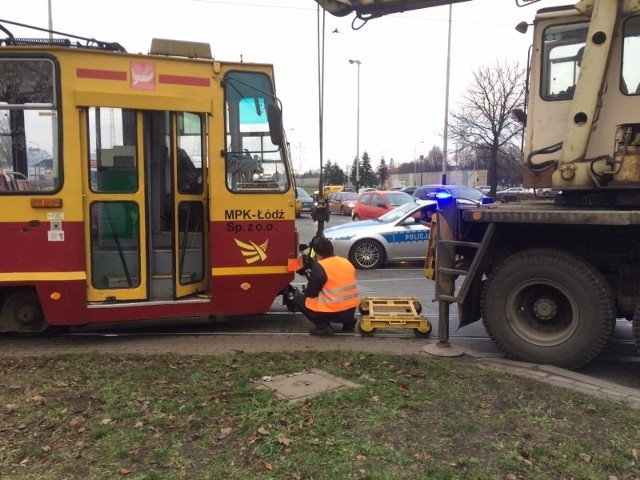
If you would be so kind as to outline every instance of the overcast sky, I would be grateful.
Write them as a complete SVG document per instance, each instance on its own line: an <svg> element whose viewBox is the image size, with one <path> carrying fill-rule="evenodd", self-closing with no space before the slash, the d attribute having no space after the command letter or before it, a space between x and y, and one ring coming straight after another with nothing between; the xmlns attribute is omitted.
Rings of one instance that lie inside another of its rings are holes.
<svg viewBox="0 0 640 480"><path fill-rule="evenodd" d="M1 18L42 27L48 27L48 5L51 4L53 30L120 43L130 52L146 53L153 37L208 42L217 60L274 63L277 93L284 104L284 119L296 169L318 169L320 160L318 90L318 6L312 0L21 0L3 3ZM416 155L425 154L434 146L443 147L449 7L443 6L373 19L357 31L352 29L353 16L342 18L325 15L324 130L323 159L338 163L342 168L351 163L357 152L357 64L349 64L349 59L360 60L360 155L367 150L376 168L381 157L399 163L409 161ZM524 67L532 35L515 32L515 25L524 20L531 22L538 8L572 3L569 1L545 0L525 8L518 8L514 0L473 0L453 5L449 109L454 112L471 80L473 71L497 61L517 61ZM17 36L35 36L17 27L7 26Z"/></svg>

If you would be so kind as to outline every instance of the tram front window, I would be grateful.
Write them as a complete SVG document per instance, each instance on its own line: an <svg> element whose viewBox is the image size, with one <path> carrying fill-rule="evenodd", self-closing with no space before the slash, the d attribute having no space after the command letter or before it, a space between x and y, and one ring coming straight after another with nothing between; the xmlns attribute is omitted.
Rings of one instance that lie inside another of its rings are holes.
<svg viewBox="0 0 640 480"><path fill-rule="evenodd" d="M226 181L228 189L235 192L269 192L278 191L283 192L289 189L289 174L285 160L285 153L279 146L272 143L267 116L267 105L275 100L272 94L273 89L270 78L265 74L245 72L230 72L225 79L226 119Z"/></svg>

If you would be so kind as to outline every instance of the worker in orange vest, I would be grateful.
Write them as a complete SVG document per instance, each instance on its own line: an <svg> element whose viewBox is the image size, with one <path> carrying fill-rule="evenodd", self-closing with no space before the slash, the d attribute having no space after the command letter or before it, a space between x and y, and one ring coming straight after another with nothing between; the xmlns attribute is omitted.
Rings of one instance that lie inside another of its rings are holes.
<svg viewBox="0 0 640 480"><path fill-rule="evenodd" d="M356 325L355 310L360 304L356 282L355 269L347 259L335 255L333 245L329 239L322 237L315 241L313 247L316 257L316 261L312 262L310 271L308 275L308 283L303 292L296 293L296 309L302 313L314 324L315 328L310 331L310 335L325 336L333 335L332 323L341 323L343 332L352 332Z"/></svg>

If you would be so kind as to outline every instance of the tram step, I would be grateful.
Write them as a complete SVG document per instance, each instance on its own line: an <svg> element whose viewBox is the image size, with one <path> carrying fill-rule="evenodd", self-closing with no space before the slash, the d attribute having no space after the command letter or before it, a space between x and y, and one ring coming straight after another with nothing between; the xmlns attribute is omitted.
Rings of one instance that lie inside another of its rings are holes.
<svg viewBox="0 0 640 480"><path fill-rule="evenodd" d="M153 233L153 246L155 249L162 248L172 248L172 233L169 231L161 231L163 232ZM201 247L202 243L202 233L198 232L189 232L188 237L188 248L197 248ZM180 233L180 241L184 240L184 233Z"/></svg>
<svg viewBox="0 0 640 480"><path fill-rule="evenodd" d="M105 288L110 288L114 289L123 288L132 288L137 287L140 283L140 277L130 277L128 280L126 276L112 276L104 275L104 282Z"/></svg>
<svg viewBox="0 0 640 480"><path fill-rule="evenodd" d="M156 275L170 275L173 271L173 254L172 250L167 248L168 249L155 249L153 252L153 273ZM203 254L201 248L189 248L185 251L184 262L184 271L199 271L203 262Z"/></svg>
<svg viewBox="0 0 640 480"><path fill-rule="evenodd" d="M174 281L172 275L154 275L151 279L151 297L154 298L162 297L163 298L173 296L173 287ZM139 285L140 281L139 277L131 277L129 282L126 277L121 275L117 276L108 276L104 275L104 285L108 288L116 289L121 288L133 288ZM181 283L186 284L194 282L197 278L196 272L185 272L182 276Z"/></svg>
<svg viewBox="0 0 640 480"><path fill-rule="evenodd" d="M154 275L151 280L150 289L150 294L152 299L167 298L173 298L174 286L174 280L172 275ZM181 284L188 284L194 282L198 276L193 272L187 272L182 275Z"/></svg>

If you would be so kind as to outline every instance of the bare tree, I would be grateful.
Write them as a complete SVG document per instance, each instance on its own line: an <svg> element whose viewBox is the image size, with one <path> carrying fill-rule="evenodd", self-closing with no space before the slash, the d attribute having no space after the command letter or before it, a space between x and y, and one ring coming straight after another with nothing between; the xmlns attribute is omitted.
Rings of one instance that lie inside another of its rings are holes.
<svg viewBox="0 0 640 480"><path fill-rule="evenodd" d="M492 67L483 66L474 73L474 77L465 95L459 110L453 113L450 128L451 136L456 142L460 151L470 150L488 157L488 180L491 190L491 195L495 195L497 183L498 159L513 155L513 147L522 131L522 125L516 121L511 114L514 109L523 107L525 95L524 84L524 72L516 62L511 64L498 62Z"/></svg>
<svg viewBox="0 0 640 480"><path fill-rule="evenodd" d="M498 174L499 178L507 179L510 185L522 184L523 178L523 162L521 161L522 153L520 145L510 144L505 150L504 154L501 154L498 160Z"/></svg>
<svg viewBox="0 0 640 480"><path fill-rule="evenodd" d="M442 150L437 146L433 146L428 153L424 163L427 171L436 172L442 171L442 163L444 155Z"/></svg>
<svg viewBox="0 0 640 480"><path fill-rule="evenodd" d="M8 111L0 111L0 168L7 168L11 169L11 160L12 156L11 149L11 133L9 123L9 118Z"/></svg>

